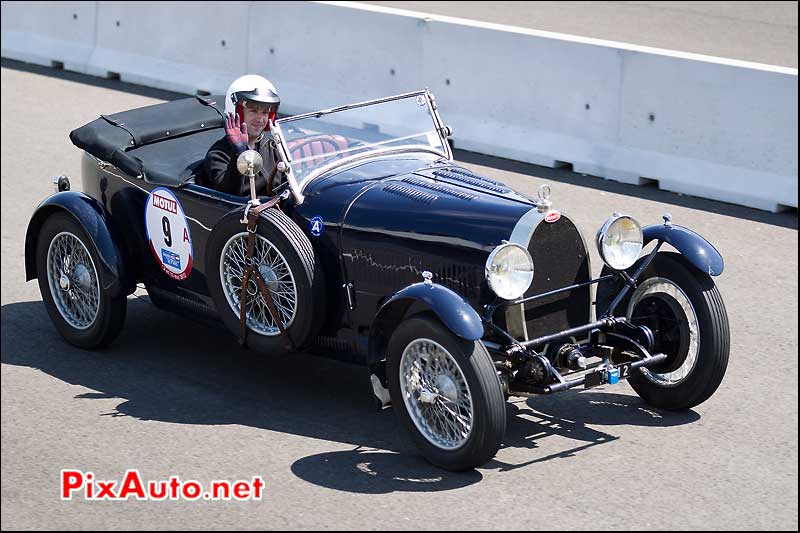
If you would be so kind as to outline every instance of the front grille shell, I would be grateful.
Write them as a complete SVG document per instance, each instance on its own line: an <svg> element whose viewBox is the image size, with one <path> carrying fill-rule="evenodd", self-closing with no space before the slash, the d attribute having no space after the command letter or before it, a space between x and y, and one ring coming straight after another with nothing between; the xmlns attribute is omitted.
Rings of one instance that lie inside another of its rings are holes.
<svg viewBox="0 0 800 533"><path fill-rule="evenodd" d="M584 240L579 230L570 219L562 215L555 223L546 223L541 219L534 227L526 246L534 262L534 279L524 298L529 297L590 280L591 270L589 254ZM591 322L592 287L586 286L518 305L505 307L495 319L517 339L526 340Z"/></svg>

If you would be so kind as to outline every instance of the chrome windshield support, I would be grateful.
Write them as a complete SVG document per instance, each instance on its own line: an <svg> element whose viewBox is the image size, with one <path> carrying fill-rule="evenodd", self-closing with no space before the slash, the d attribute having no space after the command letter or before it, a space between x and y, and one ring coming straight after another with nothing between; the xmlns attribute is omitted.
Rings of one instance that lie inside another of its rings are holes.
<svg viewBox="0 0 800 533"><path fill-rule="evenodd" d="M444 125L439 114L434 95L426 88L425 93L427 97L429 108L434 121L436 125L436 129L440 137L442 144L447 155L448 160L452 161L453 157L452 150L448 141L447 142L447 137L451 132L450 128L445 126Z"/></svg>
<svg viewBox="0 0 800 533"><path fill-rule="evenodd" d="M289 187L297 205L301 205L304 201L304 196L301 189L296 180L293 170L292 172L290 151L284 141L284 136L278 122L270 123L270 131L275 143L277 154L281 161L286 167L284 174L289 184Z"/></svg>

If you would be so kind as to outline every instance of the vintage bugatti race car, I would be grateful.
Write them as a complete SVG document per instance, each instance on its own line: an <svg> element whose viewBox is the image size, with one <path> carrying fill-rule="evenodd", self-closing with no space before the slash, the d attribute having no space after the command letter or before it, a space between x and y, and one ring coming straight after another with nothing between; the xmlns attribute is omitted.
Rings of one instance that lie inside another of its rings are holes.
<svg viewBox="0 0 800 533"><path fill-rule="evenodd" d="M551 394L577 387L591 387L626 379L644 400L661 409L687 409L708 399L720 385L728 362L729 332L725 306L712 278L723 271L723 257L704 238L664 217L664 222L642 228L632 217L616 213L601 224L594 241L605 264L600 276L593 280L585 241L573 222L552 206L547 185L535 200L454 163L446 127L428 90L278 119L269 128L281 160L271 174L283 174L282 184L267 198L233 196L205 187L202 162L208 148L223 135L222 97L195 97L105 116L71 132L72 142L82 150L82 192L70 191L67 177L58 180L60 191L41 202L28 225L25 248L26 276L37 279L47 310L59 332L70 343L87 349L105 346L120 332L126 313L126 299L142 282L156 306L220 319L240 341L255 350L276 353L310 350L363 363L380 404L391 404L426 459L446 469L461 470L482 465L494 456L505 437L507 397ZM260 171L257 151L240 155L239 168L245 176ZM665 242L678 252L661 250Z"/></svg>

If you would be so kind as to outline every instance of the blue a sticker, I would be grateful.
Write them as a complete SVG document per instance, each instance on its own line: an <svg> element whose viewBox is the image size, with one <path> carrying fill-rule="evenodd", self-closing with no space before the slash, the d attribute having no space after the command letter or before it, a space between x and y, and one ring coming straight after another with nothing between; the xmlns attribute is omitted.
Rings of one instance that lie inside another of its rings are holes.
<svg viewBox="0 0 800 533"><path fill-rule="evenodd" d="M324 229L324 222L320 216L314 216L309 222L309 231L313 236L318 237L323 233Z"/></svg>
<svg viewBox="0 0 800 533"><path fill-rule="evenodd" d="M174 268L179 269L181 268L180 257L178 254L172 252L162 248L161 250L163 263Z"/></svg>

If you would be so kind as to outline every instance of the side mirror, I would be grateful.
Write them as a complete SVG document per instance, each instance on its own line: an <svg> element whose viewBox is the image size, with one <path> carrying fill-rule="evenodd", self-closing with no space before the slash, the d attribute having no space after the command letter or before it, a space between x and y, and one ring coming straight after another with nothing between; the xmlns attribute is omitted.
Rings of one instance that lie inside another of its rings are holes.
<svg viewBox="0 0 800 533"><path fill-rule="evenodd" d="M255 206L258 202L255 190L255 176L260 172L263 167L263 159L257 151L253 150L247 150L239 155L236 163L238 171L243 175L248 176L250 182L251 200Z"/></svg>
<svg viewBox="0 0 800 533"><path fill-rule="evenodd" d="M263 166L263 160L260 154L254 150L247 150L240 154L237 160L237 169L242 174L249 177L253 177L260 172Z"/></svg>

